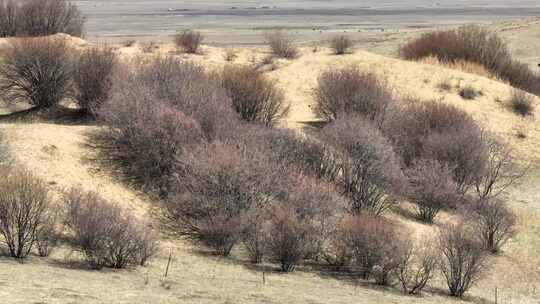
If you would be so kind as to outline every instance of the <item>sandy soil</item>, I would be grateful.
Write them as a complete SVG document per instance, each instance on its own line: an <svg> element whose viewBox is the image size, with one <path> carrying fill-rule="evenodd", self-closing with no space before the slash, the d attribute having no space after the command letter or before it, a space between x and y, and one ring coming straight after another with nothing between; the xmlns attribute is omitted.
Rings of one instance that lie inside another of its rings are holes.
<svg viewBox="0 0 540 304"><path fill-rule="evenodd" d="M241 252L235 252L232 259L219 259L206 255L188 242L164 237L160 254L147 267L118 271L88 271L81 263L77 254L68 248L62 248L45 260L34 256L22 264L7 258L0 258L0 297L3 303L321 303L453 303L457 301L444 295L444 286L439 277L422 297L405 297L395 288L382 288L367 284L361 284L307 267L301 271L285 275L273 272L267 268L254 268L245 261ZM408 62L366 51L366 45L361 45L351 54L343 56L331 55L327 48L302 47L300 58L293 60L278 60L266 67L268 76L276 80L291 104L291 113L282 127L301 128L316 119L311 109L313 103L312 92L319 74L329 68L355 65L386 78L395 89L395 94L451 103L469 112L479 123L492 132L505 138L512 145L516 157L520 162L531 166L530 172L522 182L510 190L506 199L519 218L519 233L508 243L505 251L499 256L491 258L493 265L483 279L471 291L466 300L475 303L493 303L494 289L498 288L500 303L540 303L540 151L539 98L534 116L523 120L509 110L507 102L511 88L503 83L480 76L427 63ZM87 136L99 127L88 125L69 125L46 122L0 124L0 131L5 132L13 157L48 182L55 193L75 185L98 191L108 198L116 200L142 215L148 213L155 204L144 195L120 183L93 160L94 151L87 141ZM179 54L171 44L159 45L144 54L141 43L131 47L119 47L118 51L124 58L140 55L169 54L198 62L210 69L218 69L225 64L223 48L205 46L201 55ZM235 64L252 64L267 56L267 50L263 48L239 48ZM475 100L463 100L457 93L458 89L469 84L484 93ZM411 221L392 214L421 235L433 234L436 228ZM509 37L511 30L533 38L538 22L528 27L500 31ZM162 278L170 251L174 258L168 278ZM514 41L514 52L532 53L530 48ZM449 91L440 91L437 86L442 82L449 82L454 87ZM72 40L77 47L85 47L86 41ZM526 133L527 137L520 140L516 135L518 130Z"/></svg>

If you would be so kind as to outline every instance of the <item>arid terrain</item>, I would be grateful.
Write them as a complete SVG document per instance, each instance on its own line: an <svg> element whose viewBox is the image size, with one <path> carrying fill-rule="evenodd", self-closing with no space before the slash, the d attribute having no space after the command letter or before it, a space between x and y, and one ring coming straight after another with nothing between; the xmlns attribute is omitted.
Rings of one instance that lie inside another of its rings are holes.
<svg viewBox="0 0 540 304"><path fill-rule="evenodd" d="M313 91L319 74L329 68L355 66L387 79L396 94L449 103L465 110L482 126L506 139L513 148L515 159L531 168L525 178L511 188L505 198L518 218L517 234L508 243L499 255L491 257L491 267L465 297L463 301L482 304L495 303L494 294L498 294L498 303L540 303L540 145L540 107L536 107L532 116L521 118L508 110L511 87L503 82L435 64L405 61L396 58L396 47L418 33L371 33L353 37L356 43L354 53L341 56L332 55L324 41L313 41L303 44L299 58L291 60L280 59L265 67L265 74L276 81L283 90L292 109L281 127L303 130L317 120L313 110ZM67 247L57 250L47 259L31 255L23 264L6 257L0 258L0 298L2 303L325 303L458 303L456 299L446 296L442 279L438 276L422 296L404 296L396 289L363 283L307 265L290 274L277 273L270 265L253 266L237 254L227 260L207 255L189 241L163 235L160 252L147 267L123 270L89 270L82 266L77 252ZM140 215L145 214L151 218L156 205L146 195L123 184L110 172L95 161L95 152L87 137L99 127L92 124L36 121L0 123L0 130L4 133L13 158L46 181L56 195L73 186L97 191L104 197L118 202ZM540 19L531 19L496 23L490 26L509 42L513 55L536 70L540 59ZM122 59L138 56L172 55L217 70L227 64L224 55L227 48L203 46L201 54L194 55L179 53L172 42L150 45L145 41L127 47L120 43L115 46ZM237 55L233 63L246 65L262 61L269 53L265 47L236 47ZM420 238L434 234L437 227L423 224L403 216L396 211L389 215L415 230L415 237ZM483 94L474 100L464 100L457 93L459 89L470 85ZM93 44L82 39L67 37L73 46L83 49ZM3 105L0 111L6 115L16 109L11 105ZM438 85L443 82L451 83L451 89L443 92ZM170 255L172 262L167 278L163 275ZM442 221L450 221L452 216L445 214ZM2 39L0 47L5 47L9 40ZM154 218L157 227L160 219Z"/></svg>

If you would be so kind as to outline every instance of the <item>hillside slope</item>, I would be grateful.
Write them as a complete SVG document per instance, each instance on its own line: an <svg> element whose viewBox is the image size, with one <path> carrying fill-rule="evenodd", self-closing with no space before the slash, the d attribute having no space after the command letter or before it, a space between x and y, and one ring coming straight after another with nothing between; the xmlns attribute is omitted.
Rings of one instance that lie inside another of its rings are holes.
<svg viewBox="0 0 540 304"><path fill-rule="evenodd" d="M382 288L367 284L358 284L348 279L309 268L290 274L280 274L268 269L264 272L264 285L262 268L254 268L241 258L219 259L207 255L186 241L163 238L161 254L145 268L117 271L90 271L81 266L76 253L67 248L56 251L49 259L31 257L23 265L8 258L0 258L0 299L6 303L261 303L452 303L457 301L445 295L443 283L438 279L422 297L404 297L396 288ZM519 217L519 233L507 245L506 249L500 256L493 258L493 266L482 280L471 291L466 299L476 303L492 303L494 289L498 287L502 303L540 303L540 212L540 143L539 107L531 118L521 119L509 110L506 103L511 88L502 83L478 76L438 66L398 60L362 51L347 56L333 56L325 48L314 52L310 49L303 49L301 57L292 61L278 60L267 74L277 81L291 104L291 114L284 123L284 127L301 128L316 119L311 109L313 103L312 92L319 74L329 68L354 65L387 78L398 94L452 103L472 114L484 127L505 138L514 148L516 158L532 166L526 178L509 192L508 201ZM141 214L150 212L153 205L151 200L117 181L93 160L93 151L85 139L97 126L55 124L47 122L0 124L0 131L5 132L13 157L48 182L56 194L69 187L79 185L88 190L97 190L107 198L116 200ZM225 64L224 49L204 47L204 55L178 55L215 69ZM263 49L241 49L235 63L244 64L259 60L267 55ZM484 93L475 100L463 100L457 93L458 88L469 84ZM125 58L140 53L140 48L132 47L118 50ZM170 251L174 259L168 277L164 280L163 275ZM415 223L407 223L429 234L435 228ZM440 91L437 86L442 82L449 82L455 87L449 91ZM162 45L155 53L173 54L171 45ZM526 130L527 137L521 140L516 137L516 129Z"/></svg>

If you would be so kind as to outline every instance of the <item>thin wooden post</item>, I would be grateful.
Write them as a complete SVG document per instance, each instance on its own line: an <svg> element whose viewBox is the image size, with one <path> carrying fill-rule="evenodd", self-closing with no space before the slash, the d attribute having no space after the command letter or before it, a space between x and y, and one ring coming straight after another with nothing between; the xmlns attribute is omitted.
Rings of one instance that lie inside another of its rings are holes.
<svg viewBox="0 0 540 304"><path fill-rule="evenodd" d="M265 271L262 272L263 285L267 284L266 283L265 275Z"/></svg>
<svg viewBox="0 0 540 304"><path fill-rule="evenodd" d="M498 304L498 289L496 285L495 290L495 304Z"/></svg>
<svg viewBox="0 0 540 304"><path fill-rule="evenodd" d="M168 276L169 268L171 263L172 257L172 248L170 249L170 253L169 255L167 264L165 273L164 277L167 277Z"/></svg>

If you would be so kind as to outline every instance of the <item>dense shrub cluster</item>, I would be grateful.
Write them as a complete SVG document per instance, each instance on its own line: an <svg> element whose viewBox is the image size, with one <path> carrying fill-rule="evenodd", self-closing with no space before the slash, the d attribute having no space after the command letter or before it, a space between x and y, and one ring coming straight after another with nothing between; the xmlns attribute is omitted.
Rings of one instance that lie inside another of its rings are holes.
<svg viewBox="0 0 540 304"><path fill-rule="evenodd" d="M221 137L232 129L237 121L236 115L227 96L218 79L206 73L198 66L166 57L153 59L148 62L137 61L137 68L124 70L115 81L110 97L98 110L98 117L109 127L105 133L100 135L99 141L107 147L107 158L119 167L124 172L127 179L148 189L153 190L163 196L167 194L170 180L173 174L177 157L197 144Z"/></svg>
<svg viewBox="0 0 540 304"><path fill-rule="evenodd" d="M82 37L85 19L75 4L65 0L36 0L26 1L2 0L0 3L0 37L21 36L45 36L60 33L65 33L74 36Z"/></svg>
<svg viewBox="0 0 540 304"><path fill-rule="evenodd" d="M3 59L0 63L0 92L6 100L13 101L24 100L39 108L47 108L55 105L71 93L72 85L73 60L71 51L63 39L43 38L22 38L16 40L6 49Z"/></svg>
<svg viewBox="0 0 540 304"><path fill-rule="evenodd" d="M270 48L273 55L279 58L293 59L297 57L299 52L297 47L291 37L285 32L280 30L266 34L266 40Z"/></svg>
<svg viewBox="0 0 540 304"><path fill-rule="evenodd" d="M73 189L66 195L67 213L67 225L72 231L72 237L71 241L84 255L90 267L97 269L104 267L119 268L124 268L129 265L144 265L148 258L155 254L157 247L157 237L151 229L114 203L108 202L92 192L85 192L79 189Z"/></svg>
<svg viewBox="0 0 540 304"><path fill-rule="evenodd" d="M454 30L442 31L438 31L424 34L419 38L413 40L401 47L399 51L401 56L406 59L415 60L427 57L433 56L446 63L453 63L462 60L483 65L486 69L504 80L508 81L514 86L535 94L540 94L540 76L532 71L524 64L516 61L512 59L506 43L494 33L478 26L472 25L470 26L464 26Z"/></svg>
<svg viewBox="0 0 540 304"><path fill-rule="evenodd" d="M345 68L337 70L330 70L325 72L320 75L314 95L316 103L314 111L320 118L326 121L331 121L337 119L347 113L355 113L367 116L371 119L382 119L393 102L393 94L391 89L385 81L379 78L374 74L362 72L357 68Z"/></svg>
<svg viewBox="0 0 540 304"><path fill-rule="evenodd" d="M241 119L250 122L256 122L261 123L267 126L274 126L284 117L288 114L289 107L285 103L284 96L281 90L277 87L275 82L265 77L263 73L252 67L229 66L224 69L222 77L224 88L227 90L227 94L232 101L233 107L239 114Z"/></svg>
<svg viewBox="0 0 540 304"><path fill-rule="evenodd" d="M513 89L511 94L510 101L510 106L513 111L517 114L523 116L532 115L535 107L534 102L534 97L521 90L517 89Z"/></svg>
<svg viewBox="0 0 540 304"><path fill-rule="evenodd" d="M182 32L175 35L174 40L177 46L183 49L187 53L192 54L196 54L199 50L200 46L204 39L204 37L201 33L196 31L187 30Z"/></svg>

